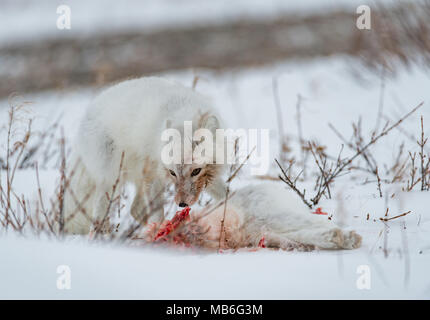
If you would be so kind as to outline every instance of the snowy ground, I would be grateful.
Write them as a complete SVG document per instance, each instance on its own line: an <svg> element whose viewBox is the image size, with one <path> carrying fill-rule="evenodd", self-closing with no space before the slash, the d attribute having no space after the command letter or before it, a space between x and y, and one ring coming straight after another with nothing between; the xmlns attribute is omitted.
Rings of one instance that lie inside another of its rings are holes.
<svg viewBox="0 0 430 320"><path fill-rule="evenodd" d="M338 298L342 299L405 298L430 298L430 280L428 273L430 264L430 193L417 191L401 192L406 183L382 185L383 198L379 197L376 183L363 183L370 175L355 172L338 179L333 187L333 200L323 199L320 204L337 221L353 227L363 236L363 246L358 250L337 252L321 251L306 253L276 252L263 249L256 252L209 254L150 248L128 248L110 245L88 244L86 239L66 239L64 243L46 239L20 238L11 233L0 238L0 298L132 298L203 299L210 298L229 299ZM326 146L328 154L337 155L341 144L339 138L327 127L330 122L348 139L352 132L351 123L362 116L364 133L375 127L381 90L381 79L344 57L333 57L307 62L287 62L261 68L217 73L206 71L178 71L163 75L190 85L196 72L201 78L196 89L212 95L229 128L268 128L271 133L271 161L277 154L278 129L272 91L272 78L277 76L285 130L297 155L297 137L296 104L298 93L303 97L302 108L303 135L306 140L315 140ZM400 145L404 140L406 151L418 151L416 144L407 135L419 136L419 116L424 115L426 132L430 133L430 97L428 72L414 67L409 72L400 69L397 78L385 80L383 113L394 122L424 100L424 106L401 125L402 131L395 130L370 149L381 167L392 164ZM76 91L50 92L23 97L33 103L28 107L35 118L34 128L42 129L62 115L61 124L69 141L86 106L98 91L93 89ZM17 171L15 188L31 199L36 197L37 189L33 170ZM57 265L69 265L72 272L72 290L57 290ZM371 273L371 290L357 289L357 267L368 265ZM55 169L49 168L40 171L42 188L48 193L54 188L58 174ZM389 217L411 210L410 215L384 223L378 220L383 216L389 206ZM8 101L0 101L0 118L5 124ZM236 187L249 182L248 170L234 182ZM352 76L351 67L360 74L360 80ZM311 176L303 184L309 188L312 182ZM269 174L276 175L277 169L272 165Z"/></svg>

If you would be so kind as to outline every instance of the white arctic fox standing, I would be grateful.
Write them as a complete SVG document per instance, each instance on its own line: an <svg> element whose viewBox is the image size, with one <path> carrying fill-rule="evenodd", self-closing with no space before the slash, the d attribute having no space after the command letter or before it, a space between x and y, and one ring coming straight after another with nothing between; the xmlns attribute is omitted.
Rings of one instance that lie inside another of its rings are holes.
<svg viewBox="0 0 430 320"><path fill-rule="evenodd" d="M68 172L71 181L65 196L65 232L87 234L93 222L103 222L109 207L109 196L113 199L112 190L118 178L122 155L124 155L120 179L115 191L120 191L122 185L127 182L134 183L136 190L136 195L131 208L131 215L140 222L160 222L163 218L163 195L166 184L170 179L175 186L176 192L175 201L180 207L190 206L196 202L202 190L206 189L215 199L220 199L225 193L225 185L221 178L223 165L211 164L179 164L165 165L161 160L161 151L166 143L161 140L162 132L168 128L174 128L183 133L184 121L192 121L193 131L198 128L206 128L213 132L220 127L219 117L215 113L208 98L192 90L174 82L154 77L147 77L122 82L111 87L103 92L94 100L80 124Z"/></svg>

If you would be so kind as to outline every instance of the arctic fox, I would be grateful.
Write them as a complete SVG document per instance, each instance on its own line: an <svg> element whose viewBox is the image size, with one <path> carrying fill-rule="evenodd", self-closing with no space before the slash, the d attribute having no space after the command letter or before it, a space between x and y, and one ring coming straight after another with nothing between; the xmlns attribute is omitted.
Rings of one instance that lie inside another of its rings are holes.
<svg viewBox="0 0 430 320"><path fill-rule="evenodd" d="M192 120L192 132L203 127L214 133L222 124L209 99L189 88L161 78L150 77L125 81L113 86L100 94L92 103L80 124L67 174L68 180L64 201L64 231L76 234L88 234L92 228L105 228L101 223L106 223L113 200L117 198L122 186L127 182L135 185L135 195L131 208L131 215L140 223L158 225L164 220L163 208L166 185L172 183L175 188L175 203L181 207L194 205L203 190L207 190L216 201L225 200L227 188L222 176L225 165L199 154L182 152L179 162L168 164L161 159L164 147L171 142L161 140L166 129L176 129L185 139L193 139L185 134L184 123ZM246 187L236 191L228 202L225 223L226 236L229 240L228 246L243 245L256 245L263 236L267 245L286 249L296 244L334 249L339 248L351 249L360 246L361 237L352 231L343 230L324 217L312 215L296 195L277 184L272 183ZM201 216L197 223L201 226L210 228L201 240L206 247L218 246L220 225L224 212L221 206L208 216ZM192 142L192 150L208 141ZM217 141L212 145L218 148Z"/></svg>
<svg viewBox="0 0 430 320"><path fill-rule="evenodd" d="M164 201L163 195L168 181L172 182L176 190L175 201L180 207L191 206L197 201L201 192L206 189L215 199L221 199L225 194L226 187L221 177L223 172L223 164L205 162L198 164L185 158L193 156L184 153L179 163L166 164L160 159L163 148L167 143L161 140L163 131L169 128L174 128L184 136L184 121L192 121L192 129L205 128L212 132L221 127L220 117L216 114L209 98L177 83L156 77L145 77L119 83L102 92L90 105L79 127L68 171L70 181L65 193L65 219L64 228L66 232L77 234L87 234L92 226L106 221L112 201L125 183L132 183L135 187L135 197L131 207L131 215L140 223L161 222L164 217L163 209Z"/></svg>
<svg viewBox="0 0 430 320"><path fill-rule="evenodd" d="M178 230L178 234L172 234L176 244L180 238L186 245L190 244L210 249L236 249L261 246L291 250L307 251L315 248L326 249L352 249L360 247L362 238L355 231L339 226L324 215L312 214L310 209L306 207L296 194L279 183L268 182L255 185L250 185L236 190L228 200L225 207L224 201L215 205L214 209L207 208L191 214L191 221ZM224 218L224 224L223 233L221 233L221 222Z"/></svg>

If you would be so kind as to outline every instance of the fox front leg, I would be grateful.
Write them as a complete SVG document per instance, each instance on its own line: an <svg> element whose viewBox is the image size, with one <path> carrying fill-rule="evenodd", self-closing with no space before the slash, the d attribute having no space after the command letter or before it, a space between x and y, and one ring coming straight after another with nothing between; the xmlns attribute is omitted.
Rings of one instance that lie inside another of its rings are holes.
<svg viewBox="0 0 430 320"><path fill-rule="evenodd" d="M131 215L136 221L137 222L141 224L146 224L148 216L146 213L146 207L145 202L143 198L143 194L139 193L137 193L133 201L131 208Z"/></svg>
<svg viewBox="0 0 430 320"><path fill-rule="evenodd" d="M107 196L108 192L107 193L108 188L99 187L96 192L93 210L91 219L92 223L89 233L91 239L98 233L110 233L110 220L109 216L112 202L110 200Z"/></svg>
<svg viewBox="0 0 430 320"><path fill-rule="evenodd" d="M325 227L315 228L305 228L302 230L291 232L286 233L285 235L287 238L304 244L313 245L322 249L354 249L360 247L362 239L361 236L354 231L348 231L343 229L336 226L333 226L329 228Z"/></svg>
<svg viewBox="0 0 430 320"><path fill-rule="evenodd" d="M154 183L153 186L146 190L141 189L143 188L138 188L134 199L131 208L131 214L134 219L139 223L144 225L148 223L161 223L164 218L164 188L159 184Z"/></svg>
<svg viewBox="0 0 430 320"><path fill-rule="evenodd" d="M148 203L148 201L145 201L143 194L137 194L134 199L131 208L131 215L137 223L144 225L148 223L161 223L164 217L163 201L159 199L155 200L151 203Z"/></svg>

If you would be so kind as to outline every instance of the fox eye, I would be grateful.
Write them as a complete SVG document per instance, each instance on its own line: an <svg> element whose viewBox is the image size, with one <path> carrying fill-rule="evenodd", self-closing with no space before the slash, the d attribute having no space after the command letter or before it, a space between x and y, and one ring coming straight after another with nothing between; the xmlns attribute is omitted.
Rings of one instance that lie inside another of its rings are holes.
<svg viewBox="0 0 430 320"><path fill-rule="evenodd" d="M169 170L169 171L171 175L176 177L176 175L174 171L173 170Z"/></svg>
<svg viewBox="0 0 430 320"><path fill-rule="evenodd" d="M201 172L201 168L196 168L198 169L194 169L191 174L191 176L195 176L199 174Z"/></svg>

